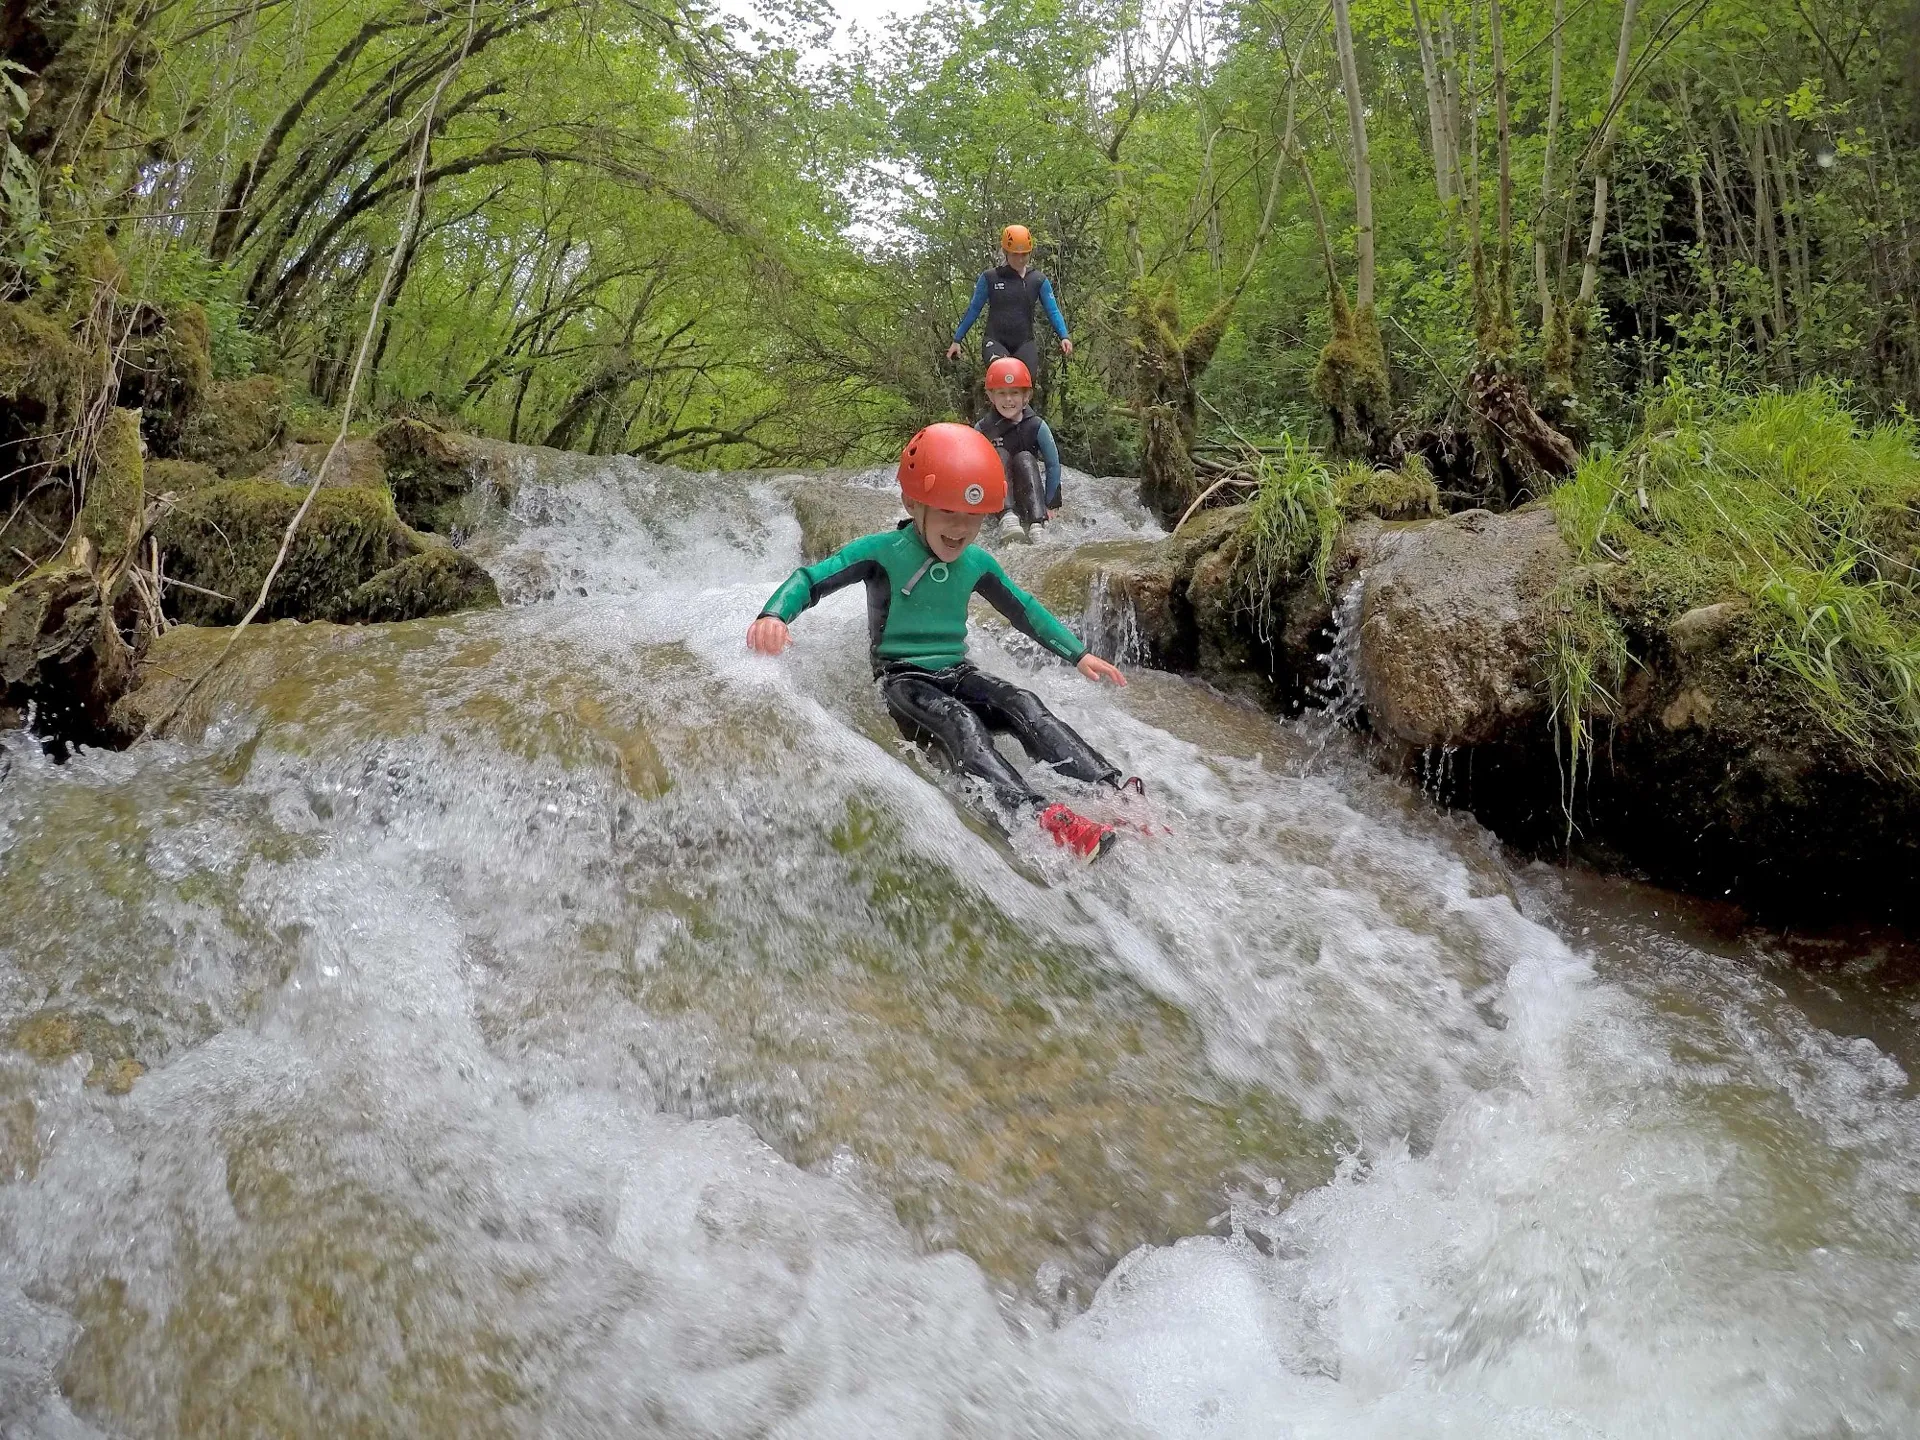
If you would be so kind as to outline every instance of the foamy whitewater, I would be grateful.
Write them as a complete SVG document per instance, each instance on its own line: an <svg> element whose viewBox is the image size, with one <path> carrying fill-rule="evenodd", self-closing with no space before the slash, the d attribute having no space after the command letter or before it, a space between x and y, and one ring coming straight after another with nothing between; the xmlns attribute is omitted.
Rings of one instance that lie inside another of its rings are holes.
<svg viewBox="0 0 1920 1440"><path fill-rule="evenodd" d="M974 658L1029 685L1152 790L1155 824L1090 869L982 821L966 793L898 739L868 679L863 599L848 590L804 617L780 661L748 654L743 630L800 552L795 485L882 491L887 478L695 477L614 460L524 459L511 518L477 537L507 609L393 628L274 627L204 735L55 766L17 735L0 750L0 1425L6 1436L338 1435L781 1437L1887 1437L1920 1435L1920 1104L1905 1070L1846 1003L1816 1014L1758 943L1713 941L1652 891L1514 864L1485 833L1378 775L1323 718L1284 724L1168 675L1102 691L983 615ZM1080 544L1158 534L1121 485L1068 475L1070 513L1035 543L992 541L1030 584ZM1088 622L1123 644L1129 618L1100 590ZM146 1067L125 1095L97 1082L120 1056Z"/></svg>

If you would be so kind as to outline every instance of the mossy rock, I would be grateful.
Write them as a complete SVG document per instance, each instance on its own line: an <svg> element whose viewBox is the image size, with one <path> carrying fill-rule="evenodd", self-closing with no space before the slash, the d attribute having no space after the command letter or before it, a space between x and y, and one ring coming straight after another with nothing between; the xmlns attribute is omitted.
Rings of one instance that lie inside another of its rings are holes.
<svg viewBox="0 0 1920 1440"><path fill-rule="evenodd" d="M173 618L192 625L236 624L256 596L306 491L264 478L216 484L186 496L156 526L166 575L199 589L169 588L166 601ZM416 547L383 489L345 487L321 489L305 517L263 611L263 618L317 618L334 612L360 585L409 556Z"/></svg>
<svg viewBox="0 0 1920 1440"><path fill-rule="evenodd" d="M450 533L462 517L465 499L474 487L475 452L460 438L417 419L404 418L392 421L374 434L373 441L384 461L385 478L401 518L414 529L443 534Z"/></svg>
<svg viewBox="0 0 1920 1440"><path fill-rule="evenodd" d="M93 474L88 478L78 524L81 536L91 544L101 563L115 562L123 558L136 533L144 502L142 446L139 411L116 408L109 412L96 439Z"/></svg>
<svg viewBox="0 0 1920 1440"><path fill-rule="evenodd" d="M227 478L239 478L260 470L287 428L288 404L285 383L273 376L260 375L213 384L205 402L185 421L171 451L171 458L206 464Z"/></svg>
<svg viewBox="0 0 1920 1440"><path fill-rule="evenodd" d="M89 743L107 743L119 738L110 718L112 706L134 681L133 654L112 622L111 611L91 570L77 564L44 567L13 586L0 590L0 706L17 711L34 704L40 735Z"/></svg>
<svg viewBox="0 0 1920 1440"><path fill-rule="evenodd" d="M27 305L0 301L0 401L25 409L38 409L38 420L64 415L74 409L87 368L86 355L62 323Z"/></svg>
<svg viewBox="0 0 1920 1440"><path fill-rule="evenodd" d="M188 422L209 398L214 386L208 322L203 308L190 302L168 312L144 303L135 307L128 320L129 340L122 350L118 405L141 410L143 434L156 454L174 454Z"/></svg>
<svg viewBox="0 0 1920 1440"><path fill-rule="evenodd" d="M801 530L802 563L814 564L860 536L892 528L902 517L902 506L897 492L873 490L853 485L836 485L807 477L790 489L794 511Z"/></svg>
<svg viewBox="0 0 1920 1440"><path fill-rule="evenodd" d="M23 468L59 456L62 442L56 436L73 425L84 409L89 378L100 359L74 341L66 325L31 306L0 301L0 476L12 472L23 479L42 472ZM0 502L13 499L20 488L18 479L12 484L0 480Z"/></svg>
<svg viewBox="0 0 1920 1440"><path fill-rule="evenodd" d="M1442 517L1446 511L1430 468L1419 455L1409 455L1398 469L1353 466L1340 501L1341 512L1350 519L1369 514L1388 521L1405 521Z"/></svg>
<svg viewBox="0 0 1920 1440"><path fill-rule="evenodd" d="M496 608L502 603L490 574L469 556L445 546L433 546L376 574L347 595L329 617L337 621L381 622L414 619L471 609Z"/></svg>
<svg viewBox="0 0 1920 1440"><path fill-rule="evenodd" d="M221 482L222 476L211 466L202 462L177 460L148 460L144 466L145 486L148 493L155 495L184 495Z"/></svg>
<svg viewBox="0 0 1920 1440"><path fill-rule="evenodd" d="M324 489L356 488L376 491L392 502L387 484L385 459L379 447L368 437L349 437L342 444L331 466L327 466ZM320 472L333 445L333 436L318 443L297 443L289 447L276 473L278 477L305 489Z"/></svg>

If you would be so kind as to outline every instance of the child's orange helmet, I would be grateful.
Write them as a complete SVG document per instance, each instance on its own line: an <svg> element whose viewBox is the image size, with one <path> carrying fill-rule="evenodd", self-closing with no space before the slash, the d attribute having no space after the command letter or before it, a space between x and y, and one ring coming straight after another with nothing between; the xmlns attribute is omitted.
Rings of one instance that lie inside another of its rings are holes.
<svg viewBox="0 0 1920 1440"><path fill-rule="evenodd" d="M1022 360L1012 357L1003 357L992 362L988 368L984 383L985 390L1031 390L1033 386L1031 374Z"/></svg>
<svg viewBox="0 0 1920 1440"><path fill-rule="evenodd" d="M1025 254L1031 253L1034 247L1032 237L1027 227L1016 224L1005 226L1001 234L1001 248L1004 252Z"/></svg>
<svg viewBox="0 0 1920 1440"><path fill-rule="evenodd" d="M904 501L947 511L988 515L1002 513L1006 500L1006 477L998 449L982 434L971 427L951 422L938 422L923 429L906 446L899 464L898 479Z"/></svg>

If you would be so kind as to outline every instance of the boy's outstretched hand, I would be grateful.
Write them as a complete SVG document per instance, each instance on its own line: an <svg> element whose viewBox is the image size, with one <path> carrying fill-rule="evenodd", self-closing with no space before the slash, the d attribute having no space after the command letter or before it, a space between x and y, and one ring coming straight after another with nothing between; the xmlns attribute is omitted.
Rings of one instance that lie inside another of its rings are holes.
<svg viewBox="0 0 1920 1440"><path fill-rule="evenodd" d="M1081 658L1076 668L1089 679L1102 680L1115 685L1125 687L1128 682L1122 672L1115 666L1089 652Z"/></svg>
<svg viewBox="0 0 1920 1440"><path fill-rule="evenodd" d="M790 642L790 631L786 623L773 616L761 616L751 624L747 633L747 644L750 649L767 656L776 656L783 652Z"/></svg>

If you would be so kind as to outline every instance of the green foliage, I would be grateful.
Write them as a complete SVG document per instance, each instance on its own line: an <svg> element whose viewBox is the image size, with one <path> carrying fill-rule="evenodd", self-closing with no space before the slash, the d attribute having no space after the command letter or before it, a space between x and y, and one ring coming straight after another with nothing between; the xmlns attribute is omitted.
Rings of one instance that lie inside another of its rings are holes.
<svg viewBox="0 0 1920 1440"><path fill-rule="evenodd" d="M1585 717L1608 710L1608 691L1624 668L1620 620L1655 630L1692 607L1738 597L1752 605L1754 651L1806 708L1873 767L1920 779L1920 530L1920 454L1911 422L1863 426L1831 384L1742 398L1670 384L1649 412L1643 433L1627 450L1591 458L1551 497L1566 539L1581 559L1619 572L1605 591L1625 599L1602 605L1591 568L1566 608L1555 667L1555 707L1577 743Z"/></svg>
<svg viewBox="0 0 1920 1440"><path fill-rule="evenodd" d="M1258 489L1249 505L1244 530L1250 592L1263 628L1270 628L1270 600L1286 579L1307 573L1324 590L1336 540L1344 520L1341 508L1342 479L1311 449L1286 436L1276 454L1261 454Z"/></svg>

